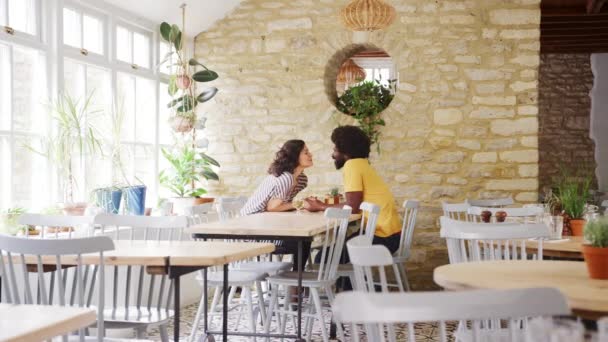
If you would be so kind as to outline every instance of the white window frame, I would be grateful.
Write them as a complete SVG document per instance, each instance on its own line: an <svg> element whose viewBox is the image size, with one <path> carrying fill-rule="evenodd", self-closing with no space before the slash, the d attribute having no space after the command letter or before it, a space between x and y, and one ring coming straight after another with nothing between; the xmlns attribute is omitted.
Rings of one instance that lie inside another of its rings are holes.
<svg viewBox="0 0 608 342"><path fill-rule="evenodd" d="M141 72L142 75L156 75L154 61L159 59L155 56L157 56L159 52L159 40L154 38L158 35L153 31L147 30L132 24L128 23L122 19L117 19L112 28L113 60L124 70L131 70L128 72L135 73ZM140 66L135 64L134 57L134 38L133 40L134 33L138 33L147 37L148 37L150 44L150 55L148 63L149 67ZM118 59L117 55L116 36L118 25L128 30L131 38L131 49L130 53L131 57L131 63L126 62Z"/></svg>
<svg viewBox="0 0 608 342"><path fill-rule="evenodd" d="M46 23L42 14L47 12L47 10L50 6L45 1L39 0L34 0L36 23L36 32L32 34L18 30L14 28L12 33L8 33L5 29L5 27L2 27L2 31L0 36L12 36L15 40L20 41L20 45L33 44L40 46L43 42L43 26ZM0 13L0 16L4 17L6 23L8 26L8 16L9 12L8 7L8 0L0 0L0 7L3 13ZM3 40L10 40L11 38L3 37Z"/></svg>
<svg viewBox="0 0 608 342"><path fill-rule="evenodd" d="M58 32L61 37L61 39L57 41L58 46L62 47L62 54L74 59L79 59L91 64L102 65L106 68L109 68L109 40L108 33L109 21L108 14L94 9L89 6L84 6L75 2L67 0L64 0L63 4L59 9L60 15L59 22L61 23L60 28L61 32ZM102 22L103 38L102 42L103 52L102 54L86 50L84 47L84 15L86 15L98 19ZM80 44L80 48L65 44L63 40L63 8L67 8L78 12L80 16Z"/></svg>

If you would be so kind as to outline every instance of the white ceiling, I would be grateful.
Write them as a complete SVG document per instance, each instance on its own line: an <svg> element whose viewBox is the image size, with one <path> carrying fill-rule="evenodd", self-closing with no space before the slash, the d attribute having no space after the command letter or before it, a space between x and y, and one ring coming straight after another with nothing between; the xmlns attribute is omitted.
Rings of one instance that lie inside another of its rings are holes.
<svg viewBox="0 0 608 342"><path fill-rule="evenodd" d="M126 10L137 16L148 21L155 22L159 24L164 21L182 26L182 18L180 5L184 3L187 4L186 11L186 32L187 36L192 37L207 29L234 9L242 0L135 0L104 0L108 3L118 8Z"/></svg>

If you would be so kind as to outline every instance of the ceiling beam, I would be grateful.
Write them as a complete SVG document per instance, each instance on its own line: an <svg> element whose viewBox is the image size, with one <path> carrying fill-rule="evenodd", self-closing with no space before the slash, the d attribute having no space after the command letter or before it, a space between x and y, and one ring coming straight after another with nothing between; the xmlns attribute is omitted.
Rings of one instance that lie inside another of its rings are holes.
<svg viewBox="0 0 608 342"><path fill-rule="evenodd" d="M606 0L588 0L587 3L586 9L588 14L595 14L600 12L603 5L605 4Z"/></svg>

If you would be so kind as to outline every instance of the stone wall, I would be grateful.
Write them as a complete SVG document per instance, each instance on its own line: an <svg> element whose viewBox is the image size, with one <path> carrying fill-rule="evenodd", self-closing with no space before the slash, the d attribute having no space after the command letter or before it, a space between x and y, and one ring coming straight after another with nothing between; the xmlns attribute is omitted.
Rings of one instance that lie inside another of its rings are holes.
<svg viewBox="0 0 608 342"><path fill-rule="evenodd" d="M371 34L370 43L388 52L395 60L400 76L399 90L389 108L382 114L387 124L381 131L381 152L372 154L372 162L389 184L398 201L415 198L422 201L415 234L410 278L416 289L433 287L432 269L447 262L445 243L439 236L438 219L441 201L459 202L466 198L491 197L510 195L520 202L536 201L538 188L537 105L537 79L539 60L539 31L540 13L538 0L450 0L429 2L424 0L392 0L398 13L395 23L385 31ZM195 55L221 75L217 83L220 92L212 102L199 107L202 114L208 116L206 133L211 143L209 153L221 162L221 182L212 188L214 194L250 194L263 177L276 149L286 139L299 138L306 140L315 158L315 167L308 171L310 183L306 194L323 194L341 183L341 174L334 169L331 159L332 146L329 137L333 128L350 120L336 111L325 92L324 79L329 62L338 52L351 44L352 34L341 23L337 12L347 1L323 0L246 0L232 13L196 38Z"/></svg>
<svg viewBox="0 0 608 342"><path fill-rule="evenodd" d="M590 92L594 83L589 54L542 54L539 70L539 179L540 189L552 187L560 174L560 169L585 166L592 170L596 168L594 155L595 145L590 136L590 115L591 103Z"/></svg>

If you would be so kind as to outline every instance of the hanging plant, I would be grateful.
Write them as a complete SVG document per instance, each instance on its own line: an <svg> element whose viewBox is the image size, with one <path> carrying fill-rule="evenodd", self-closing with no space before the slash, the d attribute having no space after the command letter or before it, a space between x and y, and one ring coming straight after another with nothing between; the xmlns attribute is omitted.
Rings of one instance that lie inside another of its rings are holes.
<svg viewBox="0 0 608 342"><path fill-rule="evenodd" d="M196 95L195 89L196 83L211 82L218 78L218 74L214 71L209 69L194 58L186 59L183 42L184 36L178 25L173 25L163 22L160 26L160 32L162 39L170 43L171 49L164 57L159 65L175 60L174 63L169 64L168 68L174 68L175 72L169 77L168 92L172 99L166 106L171 108L174 114L170 120L172 128L176 131L184 133L192 130L196 121L196 108L198 104L206 102L210 100L217 94L218 90L216 87L207 88ZM192 73L196 67L201 67L204 69Z"/></svg>

